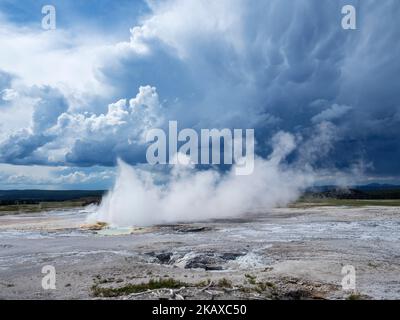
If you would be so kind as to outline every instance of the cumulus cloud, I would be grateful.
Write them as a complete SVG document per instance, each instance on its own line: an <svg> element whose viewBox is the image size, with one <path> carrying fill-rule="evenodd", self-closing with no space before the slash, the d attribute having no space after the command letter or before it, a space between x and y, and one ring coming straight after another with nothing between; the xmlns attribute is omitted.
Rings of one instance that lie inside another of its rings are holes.
<svg viewBox="0 0 400 320"><path fill-rule="evenodd" d="M46 133L48 129L55 125L60 114L68 110L68 103L62 94L56 89L49 87L32 87L25 94L29 96L30 101L32 105L27 105L23 106L26 114L32 114L31 123L29 127L20 129L13 132L5 139L0 143L0 158L2 162L11 163L23 163L29 161L37 161L33 154L38 149L52 140L52 136ZM22 99L16 103L25 101Z"/></svg>
<svg viewBox="0 0 400 320"><path fill-rule="evenodd" d="M112 168L96 167L89 170L75 167L35 166L30 165L28 166L20 165L18 166L6 164L0 164L0 189L7 189L34 188L48 189L57 188L71 188L76 189L89 188L104 189L108 187L115 177L115 170Z"/></svg>
<svg viewBox="0 0 400 320"><path fill-rule="evenodd" d="M64 96L56 89L48 87L33 88L30 93L35 92L37 99L33 106L32 125L28 128L24 128L12 134L0 144L1 158L3 162L22 164L36 163L49 164L68 164L89 165L101 164L114 165L117 156L126 156L127 160L141 156L144 162L145 151L144 146L146 130L159 126L163 123L162 108L155 87L145 86L139 88L138 94L130 100L122 99L114 103L109 104L107 110L104 114L76 113L68 111L68 104ZM137 153L133 152L137 148Z"/></svg>
<svg viewBox="0 0 400 320"><path fill-rule="evenodd" d="M106 114L94 115L71 114L65 113L59 117L57 126L53 129L62 138L64 131L71 134L78 133L79 139L73 142L72 148L66 155L66 160L70 163L82 164L86 162L89 165L96 163L111 165L115 164L116 158L119 156L124 158L128 161L137 162L140 158L143 163L145 160L145 133L148 129L160 126L163 122L162 109L155 87L145 86L139 88L139 91L135 98L129 100L123 99L109 105Z"/></svg>

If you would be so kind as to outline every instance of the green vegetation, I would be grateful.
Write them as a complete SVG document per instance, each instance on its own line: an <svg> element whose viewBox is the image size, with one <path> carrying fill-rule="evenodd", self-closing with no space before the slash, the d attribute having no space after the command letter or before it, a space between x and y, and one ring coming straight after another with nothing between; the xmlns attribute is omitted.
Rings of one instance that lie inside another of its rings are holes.
<svg viewBox="0 0 400 320"><path fill-rule="evenodd" d="M275 284L271 282L266 281L266 282L258 282L256 276L249 274L245 274L246 282L254 287L250 289L250 291L253 290L259 293L263 293L267 291L269 293L273 292L275 289Z"/></svg>
<svg viewBox="0 0 400 320"><path fill-rule="evenodd" d="M99 203L105 191L99 190L0 190L0 214L18 213L29 212L27 213L52 210L56 209L80 207L93 203Z"/></svg>
<svg viewBox="0 0 400 320"><path fill-rule="evenodd" d="M256 276L251 275L249 274L245 274L245 276L248 282L249 283L253 285L257 284L256 283Z"/></svg>
<svg viewBox="0 0 400 320"><path fill-rule="evenodd" d="M354 293L350 295L347 298L347 300L362 300L363 298L363 296L357 293Z"/></svg>
<svg viewBox="0 0 400 320"><path fill-rule="evenodd" d="M328 206L348 206L352 207L373 206L400 206L400 199L386 200L380 200L370 199L366 200L362 199L346 199L324 198L316 198L310 199L301 199L292 205L292 207L305 207Z"/></svg>
<svg viewBox="0 0 400 320"><path fill-rule="evenodd" d="M373 206L400 206L400 186L378 185L367 185L365 186L361 186L350 188L340 188L332 186L330 187L317 187L307 191L303 195L296 203L292 204L292 207L301 207L330 206L348 206L352 207Z"/></svg>
<svg viewBox="0 0 400 320"><path fill-rule="evenodd" d="M229 280L225 278L223 278L218 281L218 286L222 288L232 288L232 281Z"/></svg>
<svg viewBox="0 0 400 320"><path fill-rule="evenodd" d="M206 287L210 285L212 281L210 280L212 279L206 279L208 280L203 280L197 283L196 285L199 287Z"/></svg>
<svg viewBox="0 0 400 320"><path fill-rule="evenodd" d="M211 286L228 289L233 287L233 282L225 278L220 279L214 286L210 279L205 280L195 283L188 283L173 279L174 278L166 278L152 279L148 282L144 282L136 284L131 283L120 287L103 287L99 285L104 284L111 283L110 279L102 279L99 277L94 277L95 284L91 288L92 295L95 297L117 297L132 294L138 293L142 293L150 290L165 289L179 289L183 287L190 288L203 288Z"/></svg>
<svg viewBox="0 0 400 320"><path fill-rule="evenodd" d="M115 288L112 287L108 288L101 287L97 284L91 287L93 296L98 297L115 297L137 293L143 292L148 290L163 289L177 289L182 287L191 286L190 284L179 281L171 278L165 279L159 279L156 280L152 279L146 283L132 284L128 284L124 286Z"/></svg>
<svg viewBox="0 0 400 320"><path fill-rule="evenodd" d="M30 213L46 211L54 210L59 209L66 209L71 208L82 207L95 202L88 199L81 199L77 200L54 202L40 202L36 204L14 204L8 205L0 204L0 215L4 214L17 213Z"/></svg>

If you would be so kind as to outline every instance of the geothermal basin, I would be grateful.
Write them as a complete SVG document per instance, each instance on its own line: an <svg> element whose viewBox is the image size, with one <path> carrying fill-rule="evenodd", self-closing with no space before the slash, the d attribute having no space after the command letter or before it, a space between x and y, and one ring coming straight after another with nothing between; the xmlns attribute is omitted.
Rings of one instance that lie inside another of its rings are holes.
<svg viewBox="0 0 400 320"><path fill-rule="evenodd" d="M355 207L335 206L304 207L281 208L246 215L237 219L214 220L192 223L180 223L139 228L135 227L116 228L110 227L99 230L80 228L95 208L59 210L35 213L4 214L0 216L0 299L227 299L400 299L400 207L372 206ZM54 266L56 273L56 288L47 290L42 287L43 276L42 268L48 265ZM345 290L342 283L344 277L343 266L353 266L355 271L355 288Z"/></svg>

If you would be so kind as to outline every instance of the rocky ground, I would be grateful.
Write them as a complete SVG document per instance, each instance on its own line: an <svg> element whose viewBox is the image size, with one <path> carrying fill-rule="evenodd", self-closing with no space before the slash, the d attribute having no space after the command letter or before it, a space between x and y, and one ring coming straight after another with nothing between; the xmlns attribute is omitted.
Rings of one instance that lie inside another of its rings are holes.
<svg viewBox="0 0 400 320"><path fill-rule="evenodd" d="M29 214L5 215L0 217L0 298L7 299L254 299L400 299L400 207L307 207L301 208L281 208L232 220L217 220L198 223L157 226L148 228L134 228L91 230L81 228L88 214L87 210L63 210ZM356 271L356 290L343 290L341 284L343 276L341 272L344 265L353 265ZM56 290L46 290L42 289L42 268L46 265L53 265L56 270Z"/></svg>

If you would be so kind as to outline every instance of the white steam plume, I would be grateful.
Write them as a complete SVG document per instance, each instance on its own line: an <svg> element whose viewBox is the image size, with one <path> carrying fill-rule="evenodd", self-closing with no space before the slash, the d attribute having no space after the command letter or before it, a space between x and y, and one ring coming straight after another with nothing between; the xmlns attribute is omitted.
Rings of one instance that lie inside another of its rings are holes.
<svg viewBox="0 0 400 320"><path fill-rule="evenodd" d="M116 226L147 226L157 224L196 221L218 218L237 217L248 213L285 205L297 199L303 189L311 184L314 176L311 172L305 173L295 169L288 168L282 164L282 160L295 149L295 139L291 134L280 132L273 139L274 149L268 160L256 157L253 174L248 176L241 176L235 175L234 167L228 172L222 174L215 170L199 171L187 166L173 166L168 182L161 185L156 183L153 176L141 170L119 161L119 171L114 187L103 199L98 211L89 217L89 222L101 221Z"/></svg>

